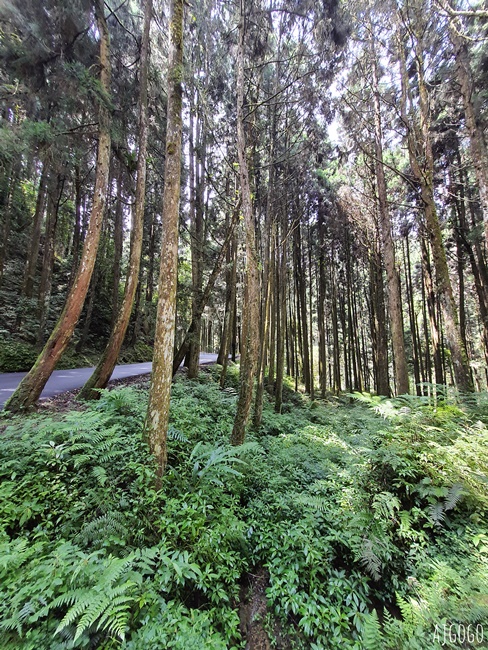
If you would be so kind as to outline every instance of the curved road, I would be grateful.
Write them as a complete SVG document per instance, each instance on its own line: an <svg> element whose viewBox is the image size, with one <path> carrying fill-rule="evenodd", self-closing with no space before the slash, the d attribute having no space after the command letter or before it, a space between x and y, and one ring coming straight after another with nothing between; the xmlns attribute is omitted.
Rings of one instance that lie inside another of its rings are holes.
<svg viewBox="0 0 488 650"><path fill-rule="evenodd" d="M92 374L94 367L87 367L78 369L60 370L54 371L47 383L41 395L41 399L51 397L64 392L74 390L82 387L85 382ZM21 380L28 373L22 372L20 373L12 373L0 374L0 409L5 403L14 392ZM151 373L152 362L145 363L129 364L116 366L112 375L111 380ZM214 363L217 358L217 354L203 353L200 356L200 364L202 365Z"/></svg>

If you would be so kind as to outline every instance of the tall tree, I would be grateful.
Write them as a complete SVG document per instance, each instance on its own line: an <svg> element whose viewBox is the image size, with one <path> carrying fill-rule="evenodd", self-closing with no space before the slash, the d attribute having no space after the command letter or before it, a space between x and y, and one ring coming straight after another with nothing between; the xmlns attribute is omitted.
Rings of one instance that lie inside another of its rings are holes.
<svg viewBox="0 0 488 650"><path fill-rule="evenodd" d="M253 393L254 381L259 348L258 336L259 332L259 307L260 293L258 263L255 236L255 231L247 157L244 115L244 55L246 28L245 0L240 0L239 30L237 60L237 146L242 207L244 224L246 259L243 311L242 315L243 325L243 342L241 354L240 375L240 391L231 439L233 445L243 444Z"/></svg>
<svg viewBox="0 0 488 650"><path fill-rule="evenodd" d="M374 32L371 25L370 39L372 66L374 113L374 129L375 169L378 209L382 242L383 256L388 282L388 300L391 323L392 346L393 348L396 390L398 394L404 394L409 392L409 381L405 347L399 273L396 267L395 250L392 234L392 226L389 213L383 156L383 141L379 85L379 73Z"/></svg>
<svg viewBox="0 0 488 650"><path fill-rule="evenodd" d="M172 0L169 21L169 47L167 81L168 85L165 174L163 196L163 226L158 291L158 299L152 375L145 429L150 449L155 457L157 465L157 485L160 485L167 461L167 437L172 376L175 328L178 249L178 225L181 177L183 48L184 10L184 0Z"/></svg>

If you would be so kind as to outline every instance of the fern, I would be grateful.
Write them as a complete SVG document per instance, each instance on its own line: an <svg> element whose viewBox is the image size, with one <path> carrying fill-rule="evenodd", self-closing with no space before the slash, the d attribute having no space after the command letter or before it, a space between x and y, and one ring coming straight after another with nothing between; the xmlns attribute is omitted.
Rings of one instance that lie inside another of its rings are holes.
<svg viewBox="0 0 488 650"><path fill-rule="evenodd" d="M361 561L370 575L376 580L381 579L381 571L382 563L375 551L375 547L378 543L378 539L373 540L366 538L364 538L361 550Z"/></svg>
<svg viewBox="0 0 488 650"><path fill-rule="evenodd" d="M120 584L116 584L122 576L127 573L134 563L135 555L132 554L125 558L110 558L107 566L98 576L96 586L83 588L75 587L55 599L49 603L47 610L52 610L64 606L70 607L56 629L55 635L70 628L76 623L74 642L88 630L93 627L97 630L111 632L123 640L125 636L125 629L129 621L131 607L135 601L135 589L138 584L131 579L127 579ZM75 570L72 580L76 579L78 574Z"/></svg>
<svg viewBox="0 0 488 650"><path fill-rule="evenodd" d="M190 456L190 462L193 463L192 478L192 482L194 486L206 481L223 487L222 475L230 475L242 477L242 474L234 468L234 465L239 464L245 465L245 462L237 456L242 450L237 451L235 447L220 446L212 448L208 448L203 442L199 442L194 448Z"/></svg>
<svg viewBox="0 0 488 650"><path fill-rule="evenodd" d="M464 493L463 492L463 486L456 483L450 487L445 499L444 504L444 510L446 511L454 509L462 498Z"/></svg>
<svg viewBox="0 0 488 650"><path fill-rule="evenodd" d="M390 492L382 492L374 495L372 506L375 514L375 518L380 519L394 519L397 511L400 509L400 505L399 499Z"/></svg>
<svg viewBox="0 0 488 650"><path fill-rule="evenodd" d="M95 547L104 545L110 536L115 536L124 539L128 536L129 532L127 525L126 519L124 514L116 511L110 511L97 517L91 521L84 524L82 528L75 538L78 542L89 543L93 543Z"/></svg>
<svg viewBox="0 0 488 650"><path fill-rule="evenodd" d="M189 439L184 433L177 429L172 425L170 425L168 429L168 439L180 442L187 443L189 442Z"/></svg>
<svg viewBox="0 0 488 650"><path fill-rule="evenodd" d="M443 503L439 501L429 505L428 507L428 511L430 519L436 526L440 526L445 518L445 508Z"/></svg>
<svg viewBox="0 0 488 650"><path fill-rule="evenodd" d="M304 494L300 494L295 499L296 503L303 505L320 512L326 512L330 507L330 501L326 500L324 496L316 495Z"/></svg>
<svg viewBox="0 0 488 650"><path fill-rule="evenodd" d="M364 620L362 634L362 641L364 650L382 650L384 646L383 644L384 640L380 624L376 610L373 610L363 618Z"/></svg>

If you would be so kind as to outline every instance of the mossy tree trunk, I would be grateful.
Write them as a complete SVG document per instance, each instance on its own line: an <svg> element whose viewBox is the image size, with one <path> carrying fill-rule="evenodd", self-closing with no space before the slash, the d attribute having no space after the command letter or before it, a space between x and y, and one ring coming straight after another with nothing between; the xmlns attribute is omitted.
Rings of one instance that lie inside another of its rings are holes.
<svg viewBox="0 0 488 650"><path fill-rule="evenodd" d="M163 197L161 257L158 288L158 298L152 376L145 426L145 430L150 449L156 459L157 467L156 485L160 486L167 462L167 437L172 376L175 328L178 248L178 227L181 177L182 135L182 93L184 5L183 0L172 0L170 12L169 32L168 87L165 175Z"/></svg>

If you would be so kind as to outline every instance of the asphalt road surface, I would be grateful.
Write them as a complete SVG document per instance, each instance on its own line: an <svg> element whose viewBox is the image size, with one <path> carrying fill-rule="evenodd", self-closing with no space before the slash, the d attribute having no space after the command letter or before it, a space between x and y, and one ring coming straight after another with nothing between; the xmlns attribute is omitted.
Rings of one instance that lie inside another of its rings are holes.
<svg viewBox="0 0 488 650"><path fill-rule="evenodd" d="M41 395L41 399L51 397L67 391L74 390L83 386L86 381L91 375L94 369L93 367L76 369L58 370L53 372L44 389ZM0 409L13 393L22 379L26 375L25 371L20 373L10 373L0 374ZM150 361L146 363L128 364L116 366L112 375L111 380L151 373L152 364ZM217 354L203 353L200 356L200 364L210 364L215 362L217 358Z"/></svg>

